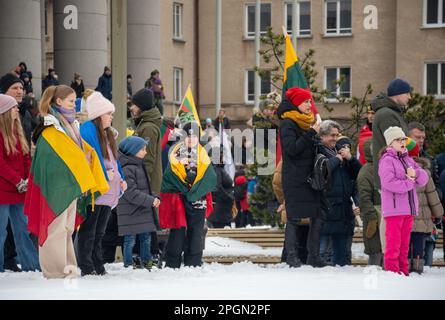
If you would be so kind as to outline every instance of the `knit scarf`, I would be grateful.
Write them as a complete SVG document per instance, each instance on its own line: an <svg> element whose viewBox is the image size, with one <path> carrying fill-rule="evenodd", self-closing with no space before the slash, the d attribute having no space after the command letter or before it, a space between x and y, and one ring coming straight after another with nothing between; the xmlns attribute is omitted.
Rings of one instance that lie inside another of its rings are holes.
<svg viewBox="0 0 445 320"><path fill-rule="evenodd" d="M72 140L82 149L82 141L80 133L77 127L74 125L59 111L62 109L53 105L51 112L59 121L59 122L63 129Z"/></svg>
<svg viewBox="0 0 445 320"><path fill-rule="evenodd" d="M63 107L60 107L56 105L54 105L54 109L61 114L62 114L65 119L71 124L74 122L76 113L75 109L67 109Z"/></svg>
<svg viewBox="0 0 445 320"><path fill-rule="evenodd" d="M288 111L283 113L282 118L285 119L290 119L295 122L304 130L309 130L311 125L313 124L315 118L313 113L307 114L302 113L296 110L292 110L294 111Z"/></svg>

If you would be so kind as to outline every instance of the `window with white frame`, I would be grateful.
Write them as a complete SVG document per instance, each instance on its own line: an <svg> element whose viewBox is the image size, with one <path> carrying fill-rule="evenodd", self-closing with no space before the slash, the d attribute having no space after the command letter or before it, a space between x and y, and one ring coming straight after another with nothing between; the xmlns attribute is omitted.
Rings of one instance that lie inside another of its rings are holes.
<svg viewBox="0 0 445 320"><path fill-rule="evenodd" d="M309 36L311 33L311 5L310 1L299 1L297 4L297 15L298 19L297 24L297 36ZM285 12L284 16L285 18L285 22L288 34L291 35L292 33L292 11L293 3L286 3L284 9L285 7Z"/></svg>
<svg viewBox="0 0 445 320"><path fill-rule="evenodd" d="M443 97L445 97L445 62L438 63L425 63L425 93L429 95L433 95Z"/></svg>
<svg viewBox="0 0 445 320"><path fill-rule="evenodd" d="M424 0L423 19L425 27L445 27L445 0Z"/></svg>
<svg viewBox="0 0 445 320"><path fill-rule="evenodd" d="M247 103L253 103L255 98L254 92L255 84L255 71L253 70L246 70L246 76L245 74L246 82L246 87L245 85L246 91L245 98ZM271 79L270 74L268 71L265 76L261 78L261 87L260 96L262 95L266 95L271 92Z"/></svg>
<svg viewBox="0 0 445 320"><path fill-rule="evenodd" d="M346 98L351 97L351 71L350 67L327 67L325 70L325 89L330 92L328 99L334 100L339 96ZM343 80L339 86L338 81Z"/></svg>
<svg viewBox="0 0 445 320"><path fill-rule="evenodd" d="M352 19L351 4L351 0L325 0L325 35L347 35L351 34L352 30Z"/></svg>
<svg viewBox="0 0 445 320"><path fill-rule="evenodd" d="M245 24L246 24L245 28L246 34L245 32L245 37L252 40L255 36L255 8L256 8L255 4L247 4L245 7ZM262 3L260 13L260 35L265 35L268 28L271 27L271 4Z"/></svg>
<svg viewBox="0 0 445 320"><path fill-rule="evenodd" d="M179 68L174 68L173 71L174 72L173 79L173 103L178 104L180 104L182 99L182 94L183 74L183 69Z"/></svg>
<svg viewBox="0 0 445 320"><path fill-rule="evenodd" d="M176 39L183 39L183 31L182 27L183 13L183 5L179 3L173 3L173 38Z"/></svg>

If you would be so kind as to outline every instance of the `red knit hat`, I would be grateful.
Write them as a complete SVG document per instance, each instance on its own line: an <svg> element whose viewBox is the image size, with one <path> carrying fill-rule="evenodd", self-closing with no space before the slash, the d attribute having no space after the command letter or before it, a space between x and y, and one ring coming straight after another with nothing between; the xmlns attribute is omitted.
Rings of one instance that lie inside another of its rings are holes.
<svg viewBox="0 0 445 320"><path fill-rule="evenodd" d="M307 100L312 99L312 95L311 94L308 90L296 87L295 87L288 89L286 92L286 96L292 104L296 107L300 106L301 104Z"/></svg>

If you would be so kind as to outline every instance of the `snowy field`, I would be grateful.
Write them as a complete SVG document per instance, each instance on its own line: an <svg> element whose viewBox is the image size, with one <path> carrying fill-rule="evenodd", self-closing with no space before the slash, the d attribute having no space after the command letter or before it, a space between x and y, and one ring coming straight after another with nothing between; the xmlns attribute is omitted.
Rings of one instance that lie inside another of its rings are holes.
<svg viewBox="0 0 445 320"><path fill-rule="evenodd" d="M163 269L154 271L125 269L122 262L105 266L109 274L103 277L91 276L73 280L45 280L40 273L0 273L0 299L147 299L176 300L189 299L193 300L246 299L408 299L445 299L445 268L426 268L424 275L413 274L409 277L388 273L374 267L327 267L319 270L307 266L297 269L290 269L284 264L261 266L246 262L230 265L206 264L201 268L184 268L177 270ZM281 249L270 248L264 249L257 246L219 237L207 237L205 256L250 255L281 255ZM355 256L364 250L355 244L353 250Z"/></svg>

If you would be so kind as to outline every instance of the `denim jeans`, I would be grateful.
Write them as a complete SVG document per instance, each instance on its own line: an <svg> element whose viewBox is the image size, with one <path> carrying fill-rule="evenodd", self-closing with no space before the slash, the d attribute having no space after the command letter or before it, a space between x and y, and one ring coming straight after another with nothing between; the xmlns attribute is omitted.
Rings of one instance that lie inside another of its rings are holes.
<svg viewBox="0 0 445 320"><path fill-rule="evenodd" d="M338 265L343 266L347 264L346 256L347 254L347 248L348 236L345 234L334 234L332 235L322 235L320 238L320 255L323 260L326 261L326 255L328 254L329 246L329 240L331 240L332 248L332 260L331 265Z"/></svg>
<svg viewBox="0 0 445 320"><path fill-rule="evenodd" d="M150 233L143 233L137 235L139 239L140 247L140 257L143 264L148 262L152 259L150 247L151 243L151 237ZM124 266L128 266L132 265L133 261L133 250L136 240L136 235L129 235L124 236L123 250L123 254Z"/></svg>
<svg viewBox="0 0 445 320"><path fill-rule="evenodd" d="M4 243L7 236L7 232L6 230L9 218L13 232L17 255L23 271L31 271L40 270L39 260L37 251L29 235L27 228L28 220L23 211L25 205L21 204L17 204L13 205L0 205L0 272L4 272Z"/></svg>
<svg viewBox="0 0 445 320"><path fill-rule="evenodd" d="M428 266L431 267L433 263L433 254L435 247L435 242L431 241L426 241L425 244L424 254L424 258L425 262L424 261L424 266Z"/></svg>

